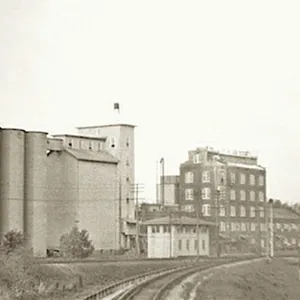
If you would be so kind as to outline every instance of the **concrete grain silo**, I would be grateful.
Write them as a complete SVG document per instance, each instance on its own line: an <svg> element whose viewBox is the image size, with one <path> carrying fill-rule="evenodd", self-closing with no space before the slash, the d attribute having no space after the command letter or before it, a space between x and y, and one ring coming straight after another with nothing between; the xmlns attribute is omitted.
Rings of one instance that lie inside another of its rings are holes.
<svg viewBox="0 0 300 300"><path fill-rule="evenodd" d="M24 153L25 131L20 129L1 128L0 153L0 210L1 214L0 219L0 240L2 240L4 235L11 230L16 230L24 232Z"/></svg>
<svg viewBox="0 0 300 300"><path fill-rule="evenodd" d="M29 244L33 249L34 255L39 256L46 256L46 229L47 223L46 204L46 190L47 186L46 179L46 163L47 141L47 133L43 132L26 132L25 145L25 233Z"/></svg>

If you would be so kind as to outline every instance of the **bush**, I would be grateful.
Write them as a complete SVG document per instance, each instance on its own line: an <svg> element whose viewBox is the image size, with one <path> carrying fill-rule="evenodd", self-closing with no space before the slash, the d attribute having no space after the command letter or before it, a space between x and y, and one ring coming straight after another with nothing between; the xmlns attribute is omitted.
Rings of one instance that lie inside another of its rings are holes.
<svg viewBox="0 0 300 300"><path fill-rule="evenodd" d="M24 246L25 238L24 240L24 235L20 232L15 230L11 230L5 234L3 243L2 244L2 249L7 253L13 252L13 251L22 246Z"/></svg>
<svg viewBox="0 0 300 300"><path fill-rule="evenodd" d="M60 241L60 247L63 254L65 256L80 258L84 258L89 256L93 253L94 249L94 247L91 240L89 240L89 235L87 231L88 230L83 229L80 232L76 226L72 228L70 232L61 236Z"/></svg>

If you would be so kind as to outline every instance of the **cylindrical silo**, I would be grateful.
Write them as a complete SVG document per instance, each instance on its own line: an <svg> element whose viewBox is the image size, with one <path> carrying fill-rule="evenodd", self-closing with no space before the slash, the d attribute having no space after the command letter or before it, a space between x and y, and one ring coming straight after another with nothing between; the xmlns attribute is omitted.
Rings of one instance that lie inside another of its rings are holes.
<svg viewBox="0 0 300 300"><path fill-rule="evenodd" d="M0 154L0 208L1 214L0 218L1 226L0 239L2 240L4 235L11 230L15 230L24 232L24 151L25 131L21 129L2 128L1 131Z"/></svg>
<svg viewBox="0 0 300 300"><path fill-rule="evenodd" d="M46 228L47 224L46 199L46 165L47 143L47 133L43 132L35 132L31 131L26 133L25 144L25 233L28 240L28 244L32 247L35 256L46 256Z"/></svg>

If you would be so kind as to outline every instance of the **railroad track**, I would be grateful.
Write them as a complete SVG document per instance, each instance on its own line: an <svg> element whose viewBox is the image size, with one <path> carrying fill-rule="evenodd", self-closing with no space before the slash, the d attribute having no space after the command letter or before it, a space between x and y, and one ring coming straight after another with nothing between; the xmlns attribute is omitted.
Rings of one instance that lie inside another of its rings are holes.
<svg viewBox="0 0 300 300"><path fill-rule="evenodd" d="M175 286L179 284L187 277L195 273L209 269L215 267L232 263L240 262L250 260L249 258L245 259L242 259L222 261L208 261L200 263L195 266L195 263L194 265L160 274L135 285L131 288L120 295L111 299L115 300L161 300L165 298L170 290ZM250 259L253 260L253 257Z"/></svg>
<svg viewBox="0 0 300 300"><path fill-rule="evenodd" d="M127 278L121 281L113 283L97 291L92 292L85 296L80 296L75 299L77 300L90 300L107 299L111 300L132 299L143 299L137 294L143 290L143 294L148 288L148 295L145 299L159 299L165 290L176 284L181 279L188 276L190 274L194 273L213 267L230 263L255 259L258 256L245 256L243 257L224 257L217 259L209 258L200 260L198 263L194 261L186 261L185 266L168 268L169 269L162 269L138 275L133 277ZM153 292L159 290L161 294L157 294L155 298ZM154 288L151 288L150 284L154 284Z"/></svg>

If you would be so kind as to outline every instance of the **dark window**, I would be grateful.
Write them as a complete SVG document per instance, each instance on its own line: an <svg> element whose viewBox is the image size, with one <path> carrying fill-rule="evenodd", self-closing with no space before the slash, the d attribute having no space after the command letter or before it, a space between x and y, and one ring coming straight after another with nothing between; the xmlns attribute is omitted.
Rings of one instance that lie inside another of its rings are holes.
<svg viewBox="0 0 300 300"><path fill-rule="evenodd" d="M178 249L181 250L182 244L181 240L178 240Z"/></svg>

